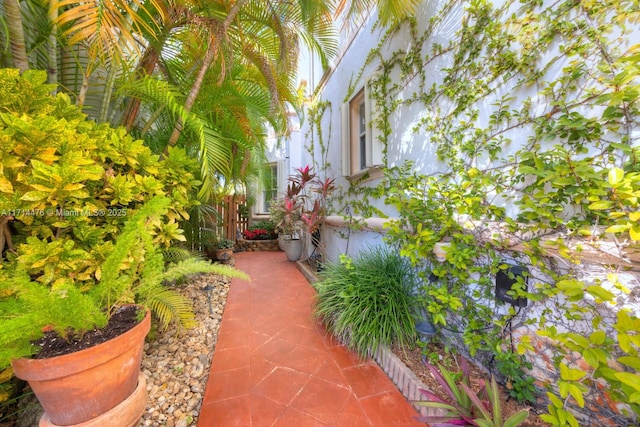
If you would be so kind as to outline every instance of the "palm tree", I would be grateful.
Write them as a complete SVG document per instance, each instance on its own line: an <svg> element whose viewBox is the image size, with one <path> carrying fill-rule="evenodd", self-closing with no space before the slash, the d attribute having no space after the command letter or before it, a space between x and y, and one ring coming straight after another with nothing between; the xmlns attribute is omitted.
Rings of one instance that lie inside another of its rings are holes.
<svg viewBox="0 0 640 427"><path fill-rule="evenodd" d="M287 127L285 117L273 113L268 88L262 83L260 71L239 61L226 71L226 78L218 82L219 64L214 64L204 82L202 91L191 112L185 112L183 104L184 93L190 88L191 80L181 70L193 68L194 55L186 49L176 56L163 64L174 81L174 85L156 78L148 76L144 79L128 83L124 88L129 94L143 101L140 123L144 123L143 128L132 128L132 133L144 138L151 147L158 152L164 150L173 125L178 118L184 122L183 136L180 143L195 156L202 159L202 178L206 184L202 186L201 197L207 201L216 188L235 186L237 182L244 182L255 170L256 160L262 158L267 125L280 129Z"/></svg>
<svg viewBox="0 0 640 427"><path fill-rule="evenodd" d="M332 26L330 3L311 0L302 0L287 2L268 0L241 0L230 2L222 0L217 2L222 8L204 28L207 32L206 51L185 102L185 109L190 112L200 92L207 73L215 61L222 65L219 69L219 77L223 78L231 61L238 60L244 61L245 65L251 64L259 70L270 93L274 114L286 114L286 103L295 102L295 97L291 96L295 91L291 84L297 63L298 47L300 41L304 41L319 54L325 63L328 58L337 51ZM177 122L167 146L172 146L176 144L180 135L181 123Z"/></svg>
<svg viewBox="0 0 640 427"><path fill-rule="evenodd" d="M379 20L382 25L393 25L406 18L414 15L416 11L417 6L421 4L424 0L338 0L335 9L335 16L343 15L347 20L351 20L356 16L374 7L377 7Z"/></svg>
<svg viewBox="0 0 640 427"><path fill-rule="evenodd" d="M17 68L22 72L29 68L25 39L20 8L18 0L3 0L2 4L4 14L10 48L11 53L12 65Z"/></svg>
<svg viewBox="0 0 640 427"><path fill-rule="evenodd" d="M273 1L251 0L230 4L225 1L178 3L168 5L163 16L155 17L154 22L160 23L161 29L149 40L133 75L134 82L120 86L129 97L120 123L135 133L137 128L148 141L170 140L164 149L179 142L190 148L203 164L202 176L204 181L202 196L210 194L213 183L228 183L244 179L256 163L248 156L256 156L263 150L264 124L268 123L281 134L287 130L287 110L298 102L294 78L299 44L304 41L319 51L325 61L336 49L329 7L314 2L286 3ZM164 133L170 121L174 120L172 137L166 137Z"/></svg>

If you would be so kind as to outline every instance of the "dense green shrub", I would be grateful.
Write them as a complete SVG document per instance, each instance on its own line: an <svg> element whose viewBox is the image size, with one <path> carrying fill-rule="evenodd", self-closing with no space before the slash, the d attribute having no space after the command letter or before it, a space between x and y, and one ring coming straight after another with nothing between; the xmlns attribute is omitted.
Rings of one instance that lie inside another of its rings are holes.
<svg viewBox="0 0 640 427"><path fill-rule="evenodd" d="M198 182L194 175L197 165L180 150L172 150L162 161L138 140L134 140L122 129L116 129L90 121L72 104L66 95L50 96L52 86L45 84L45 72L29 71L20 76L17 70L0 70L0 204L2 218L11 217L12 240L16 245L16 254L6 254L10 261L19 263L31 277L41 283L55 287L57 280L70 280L88 289L102 276L99 267L113 247L114 238L122 229L127 219L145 202L156 196L166 196L171 200L166 213L155 219L150 231L156 244L166 246L177 240L184 240L178 221L188 218L187 211L195 202L191 196Z"/></svg>
<svg viewBox="0 0 640 427"><path fill-rule="evenodd" d="M21 76L17 70L2 69L0 73L0 233L0 251L7 245L0 263L0 371L13 358L33 354L32 340L41 336L44 330L53 330L63 336L88 330L105 324L112 307L118 304L137 302L151 308L164 325L174 317L187 325L192 318L191 303L163 286L163 282L197 271L213 271L230 274L235 272L231 268L222 269L192 259L170 264L163 258L161 249L183 239L178 222L188 217L185 211L196 202L192 199L197 181L193 173L196 165L182 150L173 149L162 160L123 130L91 122L62 94L51 96L45 72L27 71Z"/></svg>
<svg viewBox="0 0 640 427"><path fill-rule="evenodd" d="M326 324L329 331L362 356L366 356L370 352L375 352L380 344L389 345L395 341L402 345L416 340L415 321L417 299L412 294L416 288L416 279L408 262L395 251L382 246L369 248L361 253L354 259L342 255L340 262L328 264L321 274L321 280L316 285L318 292L318 300L314 313L316 317Z"/></svg>
<svg viewBox="0 0 640 427"><path fill-rule="evenodd" d="M256 223L249 227L249 230L259 229L263 229L272 234L275 234L275 230L276 226L275 222L271 220L263 220Z"/></svg>

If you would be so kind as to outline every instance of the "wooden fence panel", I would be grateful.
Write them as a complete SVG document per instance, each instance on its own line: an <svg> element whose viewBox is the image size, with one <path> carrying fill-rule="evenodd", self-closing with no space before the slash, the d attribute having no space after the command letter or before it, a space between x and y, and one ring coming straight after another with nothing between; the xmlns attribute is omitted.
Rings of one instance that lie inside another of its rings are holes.
<svg viewBox="0 0 640 427"><path fill-rule="evenodd" d="M225 197L223 201L215 205L217 211L220 219L216 224L216 235L220 238L225 238L230 240L237 241L238 234L247 229L248 225L248 219L246 215L246 208L244 208L246 201L245 196L235 196L231 195Z"/></svg>

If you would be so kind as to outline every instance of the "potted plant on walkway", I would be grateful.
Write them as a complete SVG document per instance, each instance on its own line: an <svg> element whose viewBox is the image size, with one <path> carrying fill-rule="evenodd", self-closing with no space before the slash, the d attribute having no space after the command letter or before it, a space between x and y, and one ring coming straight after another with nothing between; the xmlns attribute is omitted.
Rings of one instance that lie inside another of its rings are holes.
<svg viewBox="0 0 640 427"><path fill-rule="evenodd" d="M300 257L302 253L302 244L300 240L300 232L302 208L303 204L299 194L301 188L293 183L288 186L287 192L284 198L278 208L281 213L281 219L277 226L281 229L283 249L289 261L297 261Z"/></svg>
<svg viewBox="0 0 640 427"><path fill-rule="evenodd" d="M286 230L285 223L285 215L286 211L283 209L284 205L284 198L274 200L270 203L269 214L271 220L275 225L274 230L277 235L278 242L278 246L281 251L285 250L284 242L290 238L289 230Z"/></svg>
<svg viewBox="0 0 640 427"><path fill-rule="evenodd" d="M217 260L223 263L228 263L232 259L233 253L234 241L227 239L220 239L216 244L216 250L215 255Z"/></svg>
<svg viewBox="0 0 640 427"><path fill-rule="evenodd" d="M289 182L285 195L281 202L276 205L279 219L278 225L282 234L292 236L288 239L285 238L285 253L289 247L288 259L295 262L299 259L303 249L301 239L304 232L316 249L319 244L320 238L320 227L325 218L328 209L327 204L328 196L335 190L334 179L320 180L309 165L295 169L296 173L288 178ZM315 198L306 192L310 189L309 193L316 193Z"/></svg>

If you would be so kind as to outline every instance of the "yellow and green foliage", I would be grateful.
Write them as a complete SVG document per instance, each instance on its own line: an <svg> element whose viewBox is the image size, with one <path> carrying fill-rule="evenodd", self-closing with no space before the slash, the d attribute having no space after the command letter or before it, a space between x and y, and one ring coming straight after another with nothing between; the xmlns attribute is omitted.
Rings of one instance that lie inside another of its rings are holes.
<svg viewBox="0 0 640 427"><path fill-rule="evenodd" d="M115 304L137 302L153 308L165 326L174 312L185 325L189 323L189 304L161 286L166 275L177 276L171 270L184 272L212 271L213 266L207 263L166 265L160 249L184 239L178 223L188 218L187 211L197 202L192 197L198 184L194 172L197 166L181 149L171 149L163 160L124 131L89 121L64 94L50 95L51 85L45 84L46 73L38 71L27 71L21 76L17 70L1 69L0 74L0 216L9 220L7 230L14 249L7 246L0 263L0 369L5 368L11 358L33 354L31 341L42 335L43 329L54 330L63 336L71 332L81 332L106 323L109 311Z"/></svg>
<svg viewBox="0 0 640 427"><path fill-rule="evenodd" d="M198 183L194 175L196 164L179 149L171 150L166 158L161 160L139 141L126 134L124 130L96 124L85 117L64 94L50 95L51 86L46 84L45 72L29 71L20 77L17 70L5 69L0 71L0 204L2 216L12 216L13 242L18 245L17 259L29 275L41 282L55 287L57 281L70 279L88 288L101 277L100 265L113 246L113 241L127 219L143 203L158 195L168 196L171 202L166 214L155 219L150 231L157 244L167 246L173 241L184 239L178 226L179 220L188 219L187 211L194 203L191 194Z"/></svg>

